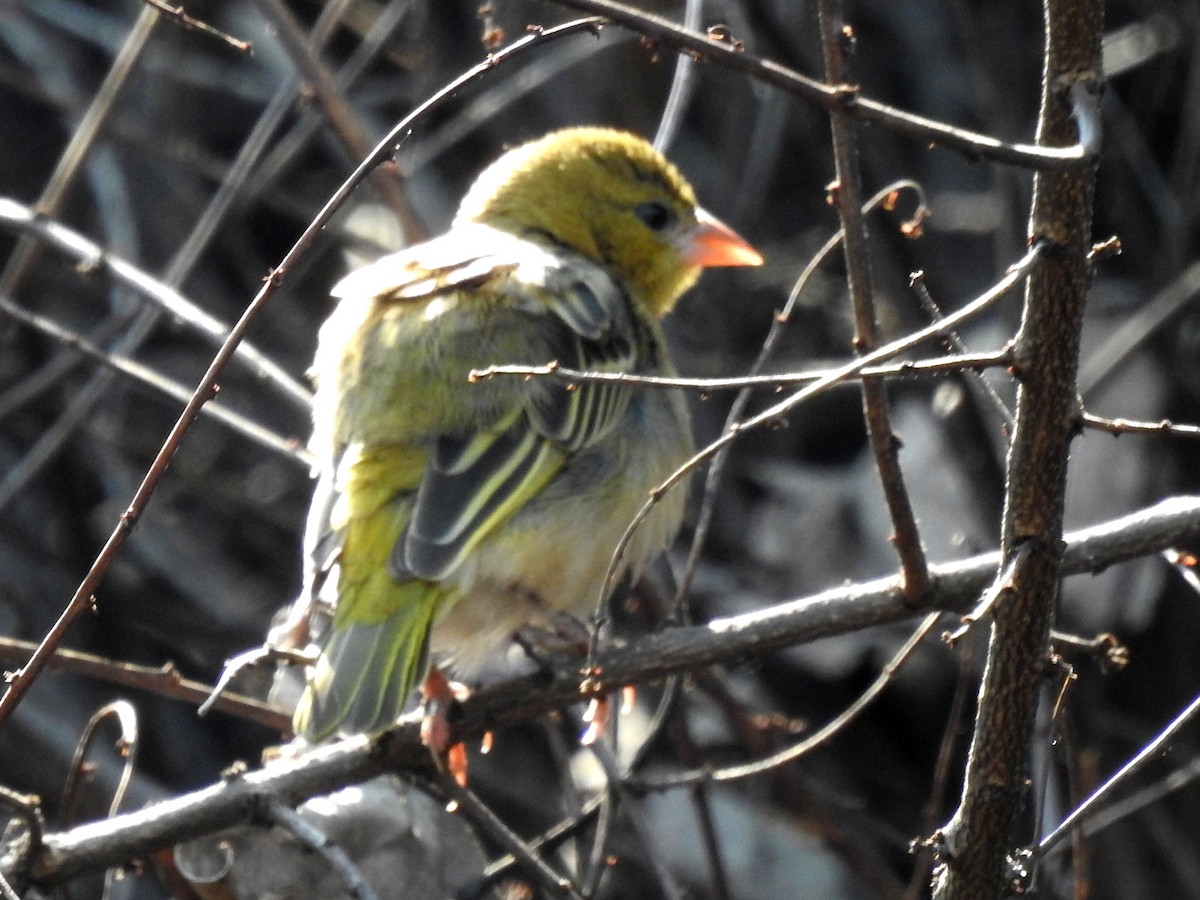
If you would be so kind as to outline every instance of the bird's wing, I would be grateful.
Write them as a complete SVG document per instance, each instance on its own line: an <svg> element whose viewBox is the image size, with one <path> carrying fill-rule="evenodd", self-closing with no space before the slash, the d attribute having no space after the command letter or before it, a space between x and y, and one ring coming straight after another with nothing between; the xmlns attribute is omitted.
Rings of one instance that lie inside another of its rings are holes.
<svg viewBox="0 0 1200 900"><path fill-rule="evenodd" d="M498 377L469 384L468 371L506 363L541 365L553 360L570 369L613 372L638 370L639 334L624 292L606 270L575 255L482 226L458 226L450 234L380 260L347 276L333 290L344 304L375 304L396 316L367 329L365 313L350 314L354 327L329 332L340 336L342 360L352 356L361 381L357 390L338 389L339 404L336 444L342 450L357 443L422 447L428 456L419 478L403 484L386 478L393 498L407 497L413 511L393 551L388 566L396 581L414 577L436 581L453 571L484 537L540 492L573 453L604 438L620 420L630 400L629 387L613 383L569 385L557 379ZM307 539L311 565L325 569L336 559L343 537L329 522L330 504L323 511L315 505ZM407 400L391 397L379 383L384 372L394 391L408 391Z"/></svg>
<svg viewBox="0 0 1200 900"><path fill-rule="evenodd" d="M520 379L499 378L486 385L461 385L460 391L491 390L498 399L486 404L501 413L483 426L438 435L416 495L411 521L391 560L392 573L439 580L455 569L483 537L536 496L563 466L569 455L605 437L619 421L629 402L629 388L618 384L588 382L571 385L549 378ZM479 320L500 329L510 326L523 332L510 349L503 340L478 359L478 368L504 363L545 363L551 360L571 369L614 372L636 368L638 362L629 303L618 285L601 266L484 229L477 242L464 242L461 234L456 237L460 265L453 266L453 248L443 260L434 252L433 260L444 265L437 278L421 285L435 295L449 283L502 311ZM415 281L403 288L404 297L414 299ZM471 249L463 259L464 244Z"/></svg>

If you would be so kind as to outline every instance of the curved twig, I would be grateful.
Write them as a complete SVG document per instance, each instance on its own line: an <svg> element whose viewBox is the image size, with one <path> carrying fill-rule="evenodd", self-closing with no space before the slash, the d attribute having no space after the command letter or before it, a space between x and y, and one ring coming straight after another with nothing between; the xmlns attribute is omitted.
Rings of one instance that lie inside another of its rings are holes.
<svg viewBox="0 0 1200 900"><path fill-rule="evenodd" d="M1099 107L1093 95L1081 91L1074 97L1076 118L1088 125L1080 131L1090 136L1088 141L1060 147L1008 142L903 111L861 95L855 88L843 85L829 86L772 62L748 54L735 42L726 43L687 30L667 20L609 0L553 0L559 4L600 16L681 52L687 52L743 73L828 109L841 108L863 120L883 127L921 142L958 151L972 159L993 161L1036 170L1072 169L1090 165L1095 161L1095 141L1099 134Z"/></svg>

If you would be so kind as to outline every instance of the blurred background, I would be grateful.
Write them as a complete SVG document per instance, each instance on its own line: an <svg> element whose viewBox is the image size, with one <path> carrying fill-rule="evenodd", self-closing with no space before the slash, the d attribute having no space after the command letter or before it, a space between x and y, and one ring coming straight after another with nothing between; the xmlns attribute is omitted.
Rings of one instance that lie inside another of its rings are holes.
<svg viewBox="0 0 1200 900"><path fill-rule="evenodd" d="M575 16L551 3L465 0L187 2L188 15L254 45L251 55L131 0L8 0L0 6L0 194L63 224L172 287L217 320L231 325L302 230L372 145L400 118L497 45ZM925 897L923 867L907 845L944 822L955 805L983 647L978 634L952 648L928 640L873 709L825 748L775 773L706 793L707 817L685 791L653 795L641 805L652 848L622 818L599 897L664 897L659 860L691 897ZM1200 422L1200 6L1168 0L1109 0L1105 43L1104 146L1093 235L1120 238L1123 253L1098 261L1084 338L1080 391L1089 413L1142 420ZM176 665L186 677L212 683L228 656L261 643L272 615L296 595L300 573L299 537L311 485L298 449L307 437L307 414L294 392L236 361L222 378L218 404L270 431L274 441L257 440L209 417L196 424L67 646L127 663ZM362 187L300 262L249 334L250 343L301 384L333 282L354 263L445 229L474 175L506 147L560 126L596 122L654 136L662 126L678 58L615 27L544 44L487 74L417 124L381 180ZM37 642L57 617L128 503L182 403L102 366L0 310L0 635ZM708 273L667 322L680 371L714 378L747 372L800 270L838 225L824 194L833 174L826 114L796 98L713 64L692 65L667 147L708 208L746 236L769 260L762 270ZM856 390L834 390L735 444L691 594L695 619L737 613L896 569ZM1130 648L1130 664L1116 675L1077 655L1063 716L1036 751L1048 827L1157 733L1200 687L1198 597L1164 560L1152 558L1067 584L1059 627L1085 637L1112 631ZM1040 3L848 1L857 41L852 71L868 96L1014 142L1034 139L1042 52ZM911 192L869 219L874 280L886 338L927 322L908 280L916 270L941 308L952 310L990 286L1024 251L1032 174L928 148L873 127L860 129L866 194L904 177L920 182L932 213L919 240L898 231L916 204ZM95 770L72 811L59 800L84 723L108 700L129 697L141 726L135 773L123 810L207 784L283 737L262 725L82 676L45 673L0 735L5 787L41 795L51 829L104 813L121 768L108 737L91 752ZM908 624L822 641L699 678L646 764L652 772L753 758L828 720L852 701L911 632ZM967 378L895 381L892 393L905 473L932 561L958 558L995 547L1003 501L1004 420ZM0 298L189 387L204 372L215 346L196 329L80 259L22 236L9 217L0 222ZM1200 897L1198 787L1186 783L1046 865L1037 887L1045 897ZM1196 492L1198 444L1178 438L1090 433L1073 445L1069 526L1099 523L1172 494ZM495 754L474 767L477 788L520 833L534 835L568 808L544 773L572 756L571 727L533 725L502 735ZM706 1L700 26L722 25L752 53L817 78L822 70L815 4L788 0ZM767 371L794 372L848 359L851 329L838 253L809 283ZM1020 310L1015 295L961 334L971 350L999 349L1013 334ZM1200 734L1191 728L1127 792L1150 790L1193 762ZM114 887L114 897L188 896L153 865ZM692 397L698 439L719 434L731 396ZM684 4L643 0L642 9L682 22ZM706 817L715 830L723 872L700 837ZM1009 379L995 372L986 381L1011 399ZM266 674L239 687L264 694ZM593 777L574 759L579 784Z"/></svg>

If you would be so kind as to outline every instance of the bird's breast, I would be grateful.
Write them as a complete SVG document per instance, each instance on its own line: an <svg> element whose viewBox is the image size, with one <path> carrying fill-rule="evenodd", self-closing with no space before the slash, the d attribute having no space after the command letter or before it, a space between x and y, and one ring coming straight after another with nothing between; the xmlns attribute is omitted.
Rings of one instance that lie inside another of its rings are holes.
<svg viewBox="0 0 1200 900"><path fill-rule="evenodd" d="M610 561L626 530L651 495L692 452L691 428L683 399L676 392L640 391L630 404L623 424L604 440L571 456L558 476L534 499L479 545L454 575L459 600L447 609L434 630L431 646L436 657L449 658L458 677L471 678L524 624L548 625L554 614L564 612L584 618L598 606ZM686 480L665 493L632 534L617 571L638 573L673 541L684 515Z"/></svg>

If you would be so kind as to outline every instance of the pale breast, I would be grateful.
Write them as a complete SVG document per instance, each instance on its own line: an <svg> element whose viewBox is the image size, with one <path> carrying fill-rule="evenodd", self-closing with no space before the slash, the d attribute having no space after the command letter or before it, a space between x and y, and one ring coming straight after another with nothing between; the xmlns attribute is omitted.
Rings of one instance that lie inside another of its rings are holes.
<svg viewBox="0 0 1200 900"><path fill-rule="evenodd" d="M653 390L640 392L631 403L623 426L598 446L575 454L547 488L477 547L452 578L461 592L459 600L442 614L431 639L435 659L452 659L451 668L458 677L469 678L508 645L513 633L526 624L547 625L554 614L562 611L585 619L597 608L609 562L624 532L649 497L693 451L686 406L678 393ZM686 480L664 494L634 532L617 570L637 573L672 542L684 517Z"/></svg>

